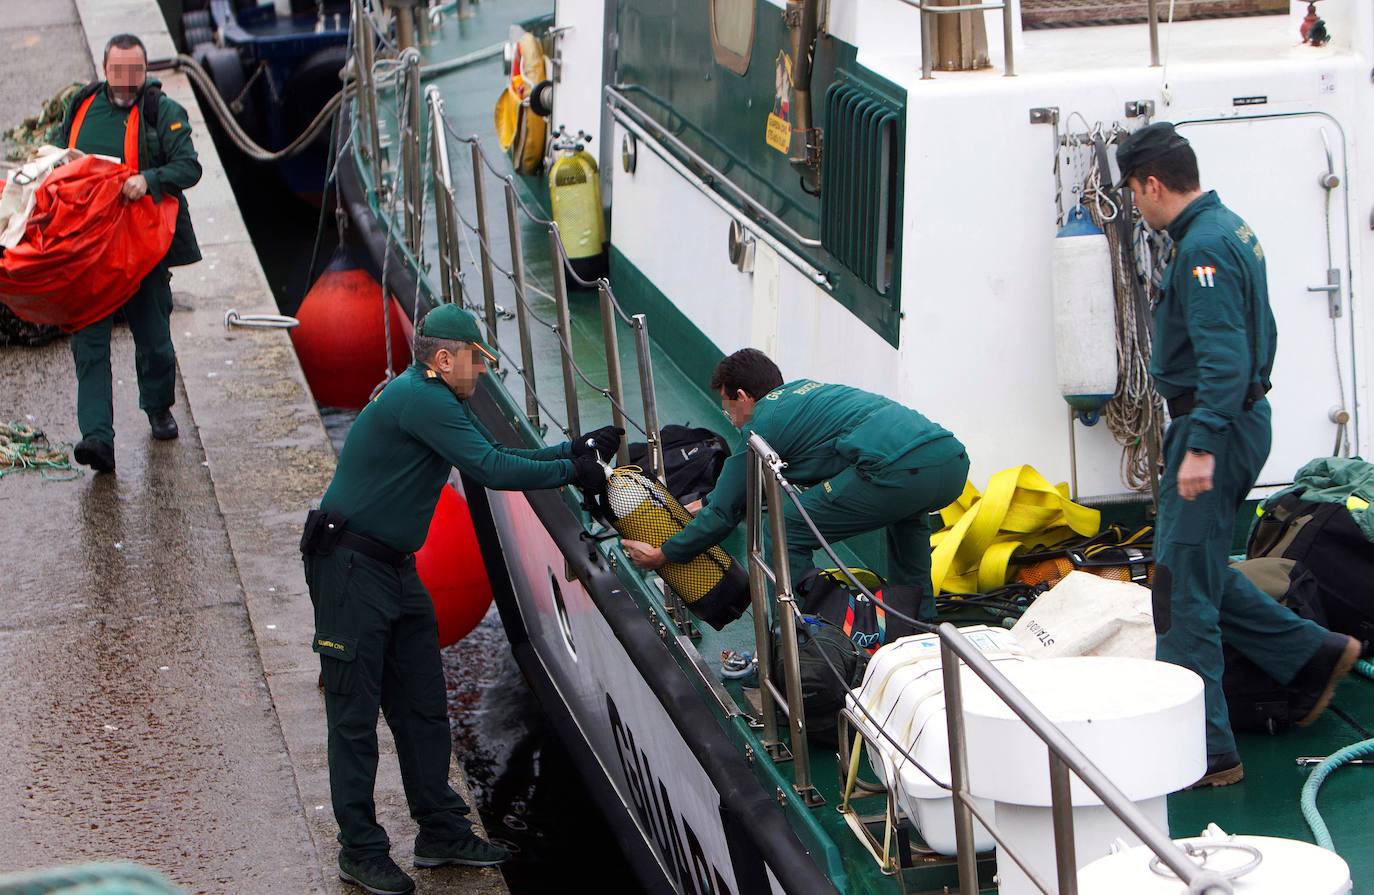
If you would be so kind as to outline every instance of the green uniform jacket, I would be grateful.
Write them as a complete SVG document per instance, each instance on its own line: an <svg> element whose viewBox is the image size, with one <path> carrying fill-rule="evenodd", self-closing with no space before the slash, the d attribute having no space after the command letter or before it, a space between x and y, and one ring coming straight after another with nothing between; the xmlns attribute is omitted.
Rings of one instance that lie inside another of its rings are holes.
<svg viewBox="0 0 1374 895"><path fill-rule="evenodd" d="M950 438L951 456L964 450L947 430L913 410L887 398L847 386L800 380L776 388L757 403L751 421L742 429L747 446L727 459L717 484L692 522L661 546L666 557L672 562L683 562L724 540L742 519L745 511L748 458L747 440L751 431L760 434L787 464L786 475L794 484L811 485L832 477L851 466L870 479L881 479L884 472L948 459L943 457L912 459L914 450L943 438Z"/></svg>
<svg viewBox="0 0 1374 895"><path fill-rule="evenodd" d="M149 193L157 203L167 194L176 197L179 203L176 230L169 251L162 262L168 267L187 265L201 260L202 256L193 228L184 192L200 181L202 170L193 142L186 109L165 95L158 95L156 127L148 126L147 116L142 116L139 140L140 173L147 179ZM124 128L129 112L113 106L108 100L104 82L99 82L79 91L68 106L62 122L49 136L49 143L67 148L74 115L81 102L93 92L95 96L78 136L78 150L123 158ZM144 90L161 85L156 79L147 79ZM137 103L142 111L145 93L140 93Z"/></svg>
<svg viewBox="0 0 1374 895"><path fill-rule="evenodd" d="M1268 299L1265 257L1258 239L1246 223L1221 203L1215 192L1208 192L1191 202L1167 228L1175 243L1175 256L1165 273L1164 293L1155 309L1151 370L1158 392L1168 400L1195 391L1196 406L1192 414L1186 448L1217 454L1225 447L1232 421L1242 410L1251 384L1259 383L1268 389L1275 356L1277 329Z"/></svg>
<svg viewBox="0 0 1374 895"><path fill-rule="evenodd" d="M526 490L558 487L572 481L573 467L569 442L536 450L512 449L496 444L493 438L446 385L418 363L397 377L360 413L346 439L332 481L321 502L321 508L344 515L348 529L408 554L422 547L440 494L454 467L487 488L498 490Z"/></svg>

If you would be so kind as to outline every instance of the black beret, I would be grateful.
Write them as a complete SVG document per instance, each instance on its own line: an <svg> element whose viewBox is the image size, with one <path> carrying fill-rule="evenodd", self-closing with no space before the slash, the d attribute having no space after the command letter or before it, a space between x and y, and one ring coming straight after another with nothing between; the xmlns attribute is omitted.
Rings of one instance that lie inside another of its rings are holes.
<svg viewBox="0 0 1374 895"><path fill-rule="evenodd" d="M1125 187L1128 177L1141 166L1173 150L1190 145L1188 140L1177 133L1173 124L1169 122L1159 121L1141 128L1127 135L1118 146L1116 155L1120 176L1117 186L1118 189Z"/></svg>

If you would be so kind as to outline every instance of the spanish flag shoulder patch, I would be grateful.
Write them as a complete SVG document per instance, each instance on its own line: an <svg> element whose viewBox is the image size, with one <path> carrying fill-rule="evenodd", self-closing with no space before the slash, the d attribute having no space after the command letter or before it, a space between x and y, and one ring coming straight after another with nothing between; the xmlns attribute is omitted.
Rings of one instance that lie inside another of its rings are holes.
<svg viewBox="0 0 1374 895"><path fill-rule="evenodd" d="M1216 270L1215 266L1195 266L1191 272L1192 276L1196 279L1201 287L1214 287L1215 284L1214 277Z"/></svg>
<svg viewBox="0 0 1374 895"><path fill-rule="evenodd" d="M183 124L179 122L173 122L169 127L169 131L176 131L182 128Z"/></svg>

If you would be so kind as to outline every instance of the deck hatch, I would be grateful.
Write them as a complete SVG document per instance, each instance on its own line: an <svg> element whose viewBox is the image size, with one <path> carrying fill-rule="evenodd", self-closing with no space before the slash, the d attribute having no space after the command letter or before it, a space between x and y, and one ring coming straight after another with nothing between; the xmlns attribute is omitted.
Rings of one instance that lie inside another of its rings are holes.
<svg viewBox="0 0 1374 895"><path fill-rule="evenodd" d="M902 162L902 107L854 80L845 80L831 85L826 94L826 116L821 205L821 240L824 248L878 294L896 299L895 271L898 222L896 199Z"/></svg>

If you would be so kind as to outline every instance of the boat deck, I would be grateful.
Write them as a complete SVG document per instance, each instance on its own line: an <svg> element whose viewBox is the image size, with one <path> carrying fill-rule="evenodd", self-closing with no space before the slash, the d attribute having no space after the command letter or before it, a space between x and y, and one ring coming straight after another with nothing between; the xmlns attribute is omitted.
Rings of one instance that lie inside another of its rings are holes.
<svg viewBox="0 0 1374 895"><path fill-rule="evenodd" d="M1245 735L1240 738L1248 776L1241 786L1179 794L1170 798L1171 833L1176 836L1196 835L1211 821L1231 832L1282 836L1312 841L1298 808L1298 795L1309 771L1293 763L1298 755L1324 756L1351 743L1374 735L1374 683L1353 679L1340 687L1335 708L1310 729L1273 737ZM480 137L489 160L503 175L510 172L509 161L497 149L491 111L505 78L499 54L423 81L440 89L455 133ZM1374 892L1374 830L1362 822L1374 790L1374 775L1355 768L1340 772L1324 789L1321 807L1343 856L1350 862L1357 892ZM660 422L709 427L741 446L706 386L679 367L664 346L675 335L655 329L655 317L648 317ZM893 891L892 884L858 843L834 808L839 800L835 754L817 750L812 754L813 776L829 806L806 813L793 808L794 826L809 828L836 843L849 876L845 891ZM426 65L457 59L506 39L510 24L551 14L551 0L503 0L476 5L476 16L457 23L450 17L423 53ZM557 336L550 329L533 322L534 380L546 409L547 441L560 440L565 413ZM595 292L571 292L572 346L578 364L591 381L604 384L606 374L600 318ZM548 297L554 276L545 229L522 216L521 229L531 312L550 323L556 320L555 306ZM748 615L718 633L702 626L694 647L710 673L719 673L721 649L753 649L753 621ZM485 171L492 258L508 270L510 253L500 181ZM451 158L459 210L469 223L475 222L469 147L451 139ZM505 386L518 405L523 401L516 322L505 318L499 326L500 347L507 356ZM911 891L934 891L957 880L950 861L941 859L920 863L907 881ZM632 331L621 325L620 348L630 416L642 420ZM582 429L608 424L611 412L594 387L578 382ZM476 237L468 234L461 264L469 305L482 306ZM515 178L520 195L540 217L548 217L547 189L540 178ZM516 307L512 282L498 271L495 277L496 301L507 309ZM757 745L757 736L738 718L722 722L741 745ZM730 681L724 689L743 711L754 711L738 684ZM431 209L427 214L427 256L434 259L437 242ZM393 104L383 103L382 113L391 134L397 134ZM1262 29L1271 22L1227 22L1227 29ZM790 783L790 765L770 766L778 781ZM1075 34L1035 34L1036 42L1062 40ZM428 276L435 295L439 292L437 264ZM980 865L991 887L992 862L986 860ZM859 807L877 812L882 808L876 801ZM736 535L734 551L738 556L743 543ZM631 440L643 438L631 428ZM400 240L398 224L391 231Z"/></svg>

